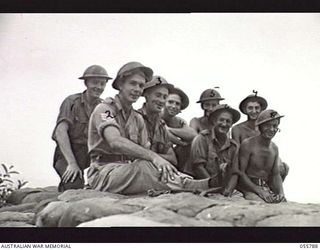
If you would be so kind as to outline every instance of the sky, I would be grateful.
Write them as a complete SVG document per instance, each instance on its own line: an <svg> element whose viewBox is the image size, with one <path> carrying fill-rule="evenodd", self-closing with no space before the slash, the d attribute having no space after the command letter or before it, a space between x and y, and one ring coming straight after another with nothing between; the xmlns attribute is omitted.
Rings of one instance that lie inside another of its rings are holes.
<svg viewBox="0 0 320 250"><path fill-rule="evenodd" d="M22 174L18 177L28 181L28 187L44 187L58 184L59 178L52 166L52 161L55 144L51 137L61 103L68 95L85 91L84 82L78 79L89 65L98 64L106 68L109 75L114 78L122 65L131 61L138 61L153 69L155 74L163 76L167 81L184 90L189 96L190 106L179 115L189 122L194 117L199 117L203 115L200 105L196 103L202 91L217 86L226 103L237 109L240 101L255 90L269 101L269 108L277 110L281 115L285 115L280 124L281 131L275 136L274 141L279 147L280 157L290 166L290 171L284 183L284 190L288 200L306 203L320 203L320 186L318 179L320 172L320 159L318 155L320 136L316 131L319 125L320 89L320 14L307 13L199 13L197 14L0 14L0 112L1 116L0 129L0 162L8 166L12 165ZM102 97L114 96L116 92L109 81ZM142 96L133 107L139 108L144 100ZM242 114L240 122L245 120L246 116Z"/></svg>

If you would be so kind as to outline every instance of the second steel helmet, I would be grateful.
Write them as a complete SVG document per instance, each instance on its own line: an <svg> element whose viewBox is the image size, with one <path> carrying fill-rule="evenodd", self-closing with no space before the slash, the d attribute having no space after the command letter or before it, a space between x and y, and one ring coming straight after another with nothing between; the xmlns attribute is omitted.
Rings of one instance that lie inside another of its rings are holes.
<svg viewBox="0 0 320 250"><path fill-rule="evenodd" d="M258 126L266 122L284 117L284 115L279 115L277 111L270 109L266 110L265 110L260 113L256 121L256 126Z"/></svg>
<svg viewBox="0 0 320 250"><path fill-rule="evenodd" d="M84 71L83 76L79 77L79 79L85 79L95 77L99 77L108 79L112 79L107 73L107 72L102 66L98 65L91 65Z"/></svg>
<svg viewBox="0 0 320 250"><path fill-rule="evenodd" d="M142 64L138 62L131 62L127 63L120 68L117 74L117 76L113 82L112 85L113 88L119 90L119 79L123 76L130 74L132 72L137 70L143 72L146 78L146 82L151 81L153 73L152 69L148 67L147 67Z"/></svg>
<svg viewBox="0 0 320 250"><path fill-rule="evenodd" d="M172 88L174 89L171 89L169 94L178 94L176 95L180 96L181 100L181 110L183 110L188 107L189 103L189 99L187 95L180 89L176 87Z"/></svg>
<svg viewBox="0 0 320 250"><path fill-rule="evenodd" d="M204 91L203 91L200 97L199 101L197 101L197 103L201 103L205 101L212 100L224 100L224 98L222 98L219 92L213 89L208 89Z"/></svg>
<svg viewBox="0 0 320 250"><path fill-rule="evenodd" d="M261 105L261 109L262 111L266 109L268 105L267 100L262 97L257 95L258 92L257 91L253 91L254 94L252 94L248 96L244 99L241 102L239 106L240 111L245 114L246 114L246 107L247 103L251 101L252 102L257 102Z"/></svg>
<svg viewBox="0 0 320 250"><path fill-rule="evenodd" d="M173 88L173 85L168 83L166 79L160 76L153 76L151 81L147 82L144 88L143 95L145 95L146 91L151 89L151 88L159 86L166 87L167 87L169 91Z"/></svg>
<svg viewBox="0 0 320 250"><path fill-rule="evenodd" d="M233 119L233 124L240 120L241 115L240 112L226 104L221 104L216 106L215 106L212 112L211 114L210 112L209 119L208 117L210 123L212 123L213 119L219 114L223 111L227 111L228 112L232 115Z"/></svg>

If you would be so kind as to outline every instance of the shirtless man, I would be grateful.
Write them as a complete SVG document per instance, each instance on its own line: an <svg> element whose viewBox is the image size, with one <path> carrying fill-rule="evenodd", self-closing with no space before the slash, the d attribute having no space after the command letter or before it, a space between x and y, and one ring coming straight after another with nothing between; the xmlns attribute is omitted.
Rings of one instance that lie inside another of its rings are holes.
<svg viewBox="0 0 320 250"><path fill-rule="evenodd" d="M260 134L246 140L241 144L239 152L240 176L240 188L243 193L245 198L251 200L262 200L269 203L277 203L285 200L279 168L279 155L278 148L275 143L271 142L278 130L281 116L275 110L266 110L261 112L257 119L256 124L259 128Z"/></svg>
<svg viewBox="0 0 320 250"><path fill-rule="evenodd" d="M257 90L252 92L255 93L250 95L240 102L239 108L242 113L246 114L248 118L247 121L241 123L236 125L232 129L232 138L240 144L246 139L260 134L259 130L255 123L259 114L267 108L268 104L265 98L257 95L258 94ZM288 174L289 170L289 166L284 162L280 158L279 170L280 168L280 174L283 181Z"/></svg>
<svg viewBox="0 0 320 250"><path fill-rule="evenodd" d="M177 166L178 170L185 172L185 165L189 158L190 154L191 147L191 143L194 138L197 134L191 127L189 127L186 121L180 117L177 116L180 112L188 107L189 103L189 98L181 89L177 88L172 88L169 94L166 102L161 114L162 119L165 121L170 140L173 145L174 143L174 151L176 155L178 163Z"/></svg>
<svg viewBox="0 0 320 250"><path fill-rule="evenodd" d="M208 118L210 114L216 105L217 106L220 102L222 100L224 100L219 93L219 92L213 89L208 89L201 93L200 99L196 102L201 104L201 108L205 111L203 116L198 118L194 117L190 122L190 127L192 128L198 133L205 129L211 129L211 125L208 120Z"/></svg>
<svg viewBox="0 0 320 250"><path fill-rule="evenodd" d="M238 142L240 144L244 139L259 135L259 131L255 124L256 121L258 116L262 111L266 109L268 104L266 100L264 98L257 95L258 91L252 91L255 93L248 96L244 99L241 102L239 106L240 111L244 114L247 115L247 120L234 126L232 129L232 138Z"/></svg>

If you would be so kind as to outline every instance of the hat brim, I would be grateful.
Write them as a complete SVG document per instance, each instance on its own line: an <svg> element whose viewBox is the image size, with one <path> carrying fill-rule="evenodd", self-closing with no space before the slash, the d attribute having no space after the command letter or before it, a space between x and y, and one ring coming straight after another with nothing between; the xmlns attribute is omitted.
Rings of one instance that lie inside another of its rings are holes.
<svg viewBox="0 0 320 250"><path fill-rule="evenodd" d="M98 75L100 76L92 75L88 75L86 76L82 76L77 79L79 79L84 80L90 78L104 78L108 80L112 79L114 79L106 75L105 76L101 75L103 76Z"/></svg>
<svg viewBox="0 0 320 250"><path fill-rule="evenodd" d="M247 114L245 108L246 110L246 106L248 102L252 101L260 103L261 107L261 111L266 110L266 109L268 105L267 101L263 97L257 96L249 96L247 97L243 100L241 102L239 106L240 111L244 114Z"/></svg>
<svg viewBox="0 0 320 250"><path fill-rule="evenodd" d="M149 91L154 88L160 87L164 87L168 89L168 90L170 94L171 89L175 88L174 87L172 84L168 83L161 83L163 84L159 84L146 88L144 88L143 93L142 95L145 96L146 92Z"/></svg>
<svg viewBox="0 0 320 250"><path fill-rule="evenodd" d="M172 88L169 94L176 94L180 96L181 100L181 110L183 110L189 106L189 99L187 95L182 90L177 88L173 88L173 90Z"/></svg>
<svg viewBox="0 0 320 250"><path fill-rule="evenodd" d="M200 103L211 100L217 100L221 101L226 99L221 97L216 98L218 97L208 97L210 98L205 98L201 100L199 100L195 103Z"/></svg>
<svg viewBox="0 0 320 250"><path fill-rule="evenodd" d="M240 112L230 107L228 108L224 108L218 109L214 111L210 114L208 119L211 124L213 120L213 119L222 112L227 112L231 113L232 117L232 123L234 124L239 121L241 116Z"/></svg>
<svg viewBox="0 0 320 250"><path fill-rule="evenodd" d="M258 126L267 122L274 120L279 119L285 116L283 115L281 115L277 117L272 117L271 119L271 117L258 123L256 121L256 124L254 125Z"/></svg>
<svg viewBox="0 0 320 250"><path fill-rule="evenodd" d="M137 71L139 70L144 73L144 74L146 78L146 82L151 81L152 79L153 74L153 70L150 68L143 66L141 67L137 67L131 70L124 72L116 77L112 84L112 86L114 89L119 90L119 80L122 75L133 71Z"/></svg>

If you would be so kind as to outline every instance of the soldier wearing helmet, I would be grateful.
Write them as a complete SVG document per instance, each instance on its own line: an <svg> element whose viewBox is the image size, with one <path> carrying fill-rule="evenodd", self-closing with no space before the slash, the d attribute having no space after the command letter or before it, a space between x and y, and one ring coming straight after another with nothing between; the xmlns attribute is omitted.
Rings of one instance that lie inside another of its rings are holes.
<svg viewBox="0 0 320 250"><path fill-rule="evenodd" d="M197 179L201 179L210 177L215 179L216 183L214 187L221 187L222 193L226 196L231 196L238 180L238 175L233 175L233 171L237 168L238 152L239 146L234 140L229 138L228 133L232 125L240 119L240 113L236 110L225 104L221 105L217 105L209 115L209 121L212 125L211 130L202 130L195 138L192 143L191 152L191 161L192 171ZM204 193L209 194L212 190L209 189Z"/></svg>
<svg viewBox="0 0 320 250"><path fill-rule="evenodd" d="M54 160L53 165L60 178L60 182L58 188L59 191L64 191L68 189L80 189L84 187L83 171L89 166L90 160L88 154L87 139L88 141L88 126L90 115L97 104L101 102L100 96L104 90L107 82L111 79L104 68L98 65L92 65L85 70L83 75L78 78L83 80L86 87L86 90L82 93L74 94L67 97L60 106L60 110L54 130L51 138L56 141L57 144L54 155Z"/></svg>
<svg viewBox="0 0 320 250"><path fill-rule="evenodd" d="M266 109L268 104L265 98L262 97L257 95L259 93L256 91L252 91L255 93L248 96L244 99L241 102L239 106L240 111L244 114L247 115L247 120L234 126L232 129L232 138L238 142L240 144L244 139L258 135L259 133L258 129L255 124L256 121L258 116L261 112L262 111Z"/></svg>
<svg viewBox="0 0 320 250"><path fill-rule="evenodd" d="M256 126L258 127L260 134L244 140L240 146L239 154L240 174L240 188L243 193L245 198L251 200L262 200L268 203L277 203L285 200L279 166L279 155L278 148L272 140L277 133L280 120L283 116L279 115L275 110L268 109L270 110L265 110L260 113L256 121Z"/></svg>
<svg viewBox="0 0 320 250"><path fill-rule="evenodd" d="M197 133L205 129L211 129L211 125L208 120L208 118L210 114L216 105L217 106L220 102L221 100L225 100L223 99L218 91L214 89L208 89L204 91L203 91L201 95L199 100L196 102L201 104L201 108L205 111L203 116L198 118L194 117L190 122L190 127L194 129Z"/></svg>
<svg viewBox="0 0 320 250"><path fill-rule="evenodd" d="M180 89L175 87L170 90L169 94L164 107L161 114L162 119L165 121L169 135L170 140L174 145L174 149L178 162L177 167L179 171L185 172L185 165L189 159L191 147L191 143L194 138L197 134L191 127L189 127L186 121L180 117L177 116L180 112L188 107L189 103L189 99L187 95Z"/></svg>
<svg viewBox="0 0 320 250"><path fill-rule="evenodd" d="M96 190L128 195L139 194L145 194L149 189L160 190L183 189L207 189L210 185L210 179L202 180L193 180L191 177L178 172L171 162L175 160L168 155L168 147L167 142L164 138L166 136L160 125L157 115L159 115L168 92L169 84L162 82L164 78L155 79L159 81L152 81L153 70L137 62L131 62L126 64L120 69L112 86L120 92L113 98L107 98L104 103L99 104L95 109L91 116L89 124L89 136L88 143L91 162L90 167L87 173L89 186ZM133 109L132 104L137 101L142 94L147 98L146 110L144 110L156 120L152 121L148 120L147 126L142 115ZM159 128L152 131L155 127Z"/></svg>

